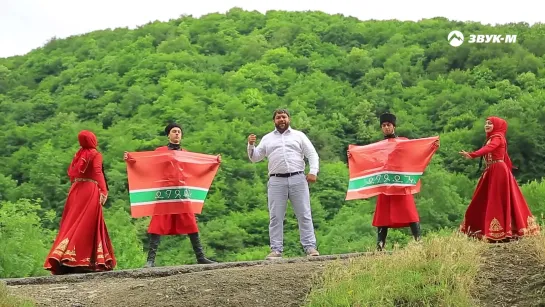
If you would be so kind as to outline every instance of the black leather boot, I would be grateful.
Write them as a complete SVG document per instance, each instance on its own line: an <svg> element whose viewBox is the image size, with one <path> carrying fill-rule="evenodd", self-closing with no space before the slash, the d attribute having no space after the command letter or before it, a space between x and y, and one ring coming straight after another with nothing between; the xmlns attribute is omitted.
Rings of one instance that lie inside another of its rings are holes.
<svg viewBox="0 0 545 307"><path fill-rule="evenodd" d="M197 233L193 233L188 235L190 239L197 261L200 264L209 264L216 263L216 262L206 258L203 251L199 236L199 235L198 231Z"/></svg>
<svg viewBox="0 0 545 307"><path fill-rule="evenodd" d="M378 227L377 230L377 251L382 251L384 248L387 236L388 231L388 227Z"/></svg>
<svg viewBox="0 0 545 307"><path fill-rule="evenodd" d="M149 248L148 253L147 262L145 266L147 268L156 266L155 265L155 259L159 243L161 238L160 235L154 234L150 234Z"/></svg>
<svg viewBox="0 0 545 307"><path fill-rule="evenodd" d="M414 222L410 224L410 228L413 236L416 242L421 240L421 236L420 223L418 222Z"/></svg>

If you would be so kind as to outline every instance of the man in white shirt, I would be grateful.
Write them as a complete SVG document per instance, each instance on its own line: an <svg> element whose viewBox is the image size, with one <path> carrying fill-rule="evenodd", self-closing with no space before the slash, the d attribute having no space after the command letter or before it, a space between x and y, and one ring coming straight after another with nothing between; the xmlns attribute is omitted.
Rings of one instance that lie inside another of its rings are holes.
<svg viewBox="0 0 545 307"><path fill-rule="evenodd" d="M319 169L319 157L313 145L304 133L290 127L290 116L288 111L284 109L278 109L273 114L273 119L276 129L264 136L258 146L255 146L256 138L254 134L249 135L247 150L250 161L254 163L261 161L266 157L268 158L268 172L269 176L268 187L268 206L270 218L269 232L271 252L265 259L281 259L283 250L283 226L288 198L291 202L298 221L301 243L307 256L318 256L319 254L316 248L316 240L312 218L310 203L310 196L308 182L316 182ZM305 165L304 156L309 160L310 172L304 176Z"/></svg>

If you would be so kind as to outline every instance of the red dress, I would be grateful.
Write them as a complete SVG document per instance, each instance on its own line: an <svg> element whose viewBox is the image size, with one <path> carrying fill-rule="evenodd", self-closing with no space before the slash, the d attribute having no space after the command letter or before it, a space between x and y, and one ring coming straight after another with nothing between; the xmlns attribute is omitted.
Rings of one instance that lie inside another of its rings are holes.
<svg viewBox="0 0 545 307"><path fill-rule="evenodd" d="M178 214L156 215L152 216L148 229L148 233L152 234L165 235L171 235L188 234L195 233L199 232L196 219L194 214L188 213L184 213L182 214ZM169 150L167 146L163 146L156 149L158 151L164 151Z"/></svg>
<svg viewBox="0 0 545 307"><path fill-rule="evenodd" d="M62 274L77 269L84 271L106 271L111 270L117 265L113 249L104 220L102 206L100 202L100 192L108 194L102 169L102 155L95 151L92 159L81 173L76 177L70 178L73 183L69 191L60 223L60 228L55 241L44 263L44 268L51 271L53 275Z"/></svg>
<svg viewBox="0 0 545 307"><path fill-rule="evenodd" d="M412 194L404 195L388 195L380 194L377 196L376 207L372 225L375 227L379 227L400 228L407 227L414 222L419 222L419 216L416 207L413 195ZM403 137L398 137L398 139L408 139Z"/></svg>
<svg viewBox="0 0 545 307"><path fill-rule="evenodd" d="M504 136L506 131L506 122L502 132L490 135L485 146L469 155L473 158L484 156L486 167L478 183L471 202L468 207L463 221L460 226L460 231L470 236L495 241L502 241L539 233L539 227L528 206L511 171L511 163L507 151L507 144ZM494 121L494 130L503 123L499 121Z"/></svg>

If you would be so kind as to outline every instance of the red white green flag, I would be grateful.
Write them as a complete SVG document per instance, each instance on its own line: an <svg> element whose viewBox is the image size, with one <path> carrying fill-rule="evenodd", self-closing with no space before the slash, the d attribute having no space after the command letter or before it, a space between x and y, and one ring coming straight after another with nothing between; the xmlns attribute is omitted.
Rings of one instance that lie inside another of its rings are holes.
<svg viewBox="0 0 545 307"><path fill-rule="evenodd" d="M156 215L188 213L200 214L210 187L220 166L220 157L216 156L185 151L177 151L170 150L164 151L129 152L131 162L127 161L127 167L131 213L133 218Z"/></svg>
<svg viewBox="0 0 545 307"><path fill-rule="evenodd" d="M420 178L431 160L438 147L433 145L440 137L429 137L419 139L393 138L384 140L368 145L363 146L349 145L350 158L348 159L350 180L347 191L346 200L363 199L375 196L379 194L392 195L401 195L414 194L420 192Z"/></svg>

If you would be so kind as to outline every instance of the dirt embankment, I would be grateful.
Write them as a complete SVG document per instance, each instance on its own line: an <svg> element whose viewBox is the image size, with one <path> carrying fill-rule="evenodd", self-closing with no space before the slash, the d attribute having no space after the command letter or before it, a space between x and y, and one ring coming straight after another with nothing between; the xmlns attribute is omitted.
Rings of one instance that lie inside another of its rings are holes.
<svg viewBox="0 0 545 307"><path fill-rule="evenodd" d="M477 281L478 286L475 290L475 294L479 299L483 307L501 307L505 306L514 307L545 307L545 264L539 261L535 255L535 245L532 245L532 241L522 240L521 241L504 244L499 244L491 245L484 254L485 260L481 268Z"/></svg>
<svg viewBox="0 0 545 307"><path fill-rule="evenodd" d="M141 306L197 306L201 307L230 306L244 307L251 306L301 306L315 281L314 277L319 277L328 261L351 258L363 254L346 254L348 255L322 256L311 258L298 258L269 261L258 261L156 268L118 271L102 273L69 275L5 280L11 293L17 295L34 299L38 306L61 306L65 307L98 306L134 307Z"/></svg>
<svg viewBox="0 0 545 307"><path fill-rule="evenodd" d="M150 306L198 306L215 307L234 306L238 307L261 306L299 306L303 305L310 290L327 265L328 261L339 259L346 259L361 255L369 256L374 253L314 257L316 258L297 258L272 261L258 261L170 267L116 271L112 272L4 280L13 294L34 299L38 306L102 306L129 307ZM535 257L535 246L523 240L519 242L491 245L484 253L485 260L481 267L474 293L483 307L502 306L517 307L536 306L545 307L545 265Z"/></svg>

